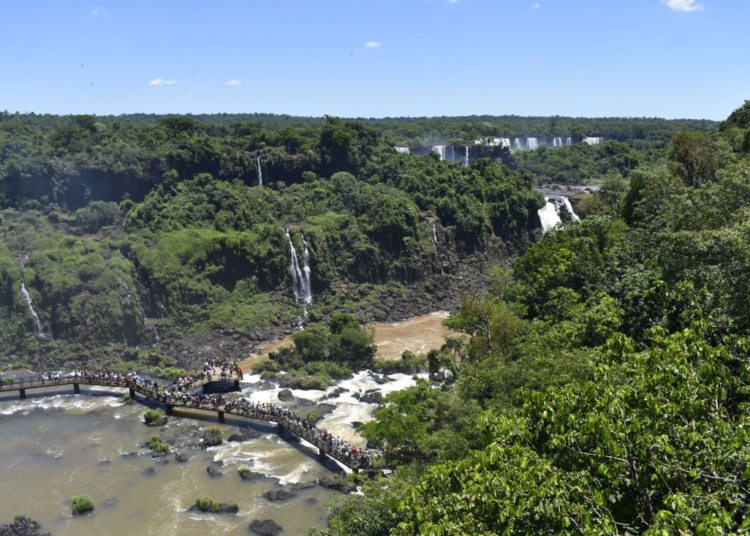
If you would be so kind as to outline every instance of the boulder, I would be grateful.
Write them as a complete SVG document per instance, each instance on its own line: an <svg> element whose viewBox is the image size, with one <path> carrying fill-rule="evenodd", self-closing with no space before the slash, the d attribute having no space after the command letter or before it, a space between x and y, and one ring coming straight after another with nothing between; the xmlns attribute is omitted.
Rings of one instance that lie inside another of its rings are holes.
<svg viewBox="0 0 750 536"><path fill-rule="evenodd" d="M207 473L213 478L217 478L223 476L223 473L217 469L211 466L207 466Z"/></svg>
<svg viewBox="0 0 750 536"><path fill-rule="evenodd" d="M260 536L280 536L283 532L282 527L272 520L262 520L254 519L249 526L250 531Z"/></svg>
<svg viewBox="0 0 750 536"><path fill-rule="evenodd" d="M378 404L382 402L383 396L381 390L368 390L360 399L361 402L368 403L374 403Z"/></svg>
<svg viewBox="0 0 750 536"><path fill-rule="evenodd" d="M238 471L240 478L244 481L254 481L266 478L266 475L257 472L251 471L246 468L243 468Z"/></svg>
<svg viewBox="0 0 750 536"><path fill-rule="evenodd" d="M261 437L261 434L251 428L247 427L243 427L237 432L231 434L227 439L228 442L242 442L247 441Z"/></svg>
<svg viewBox="0 0 750 536"><path fill-rule="evenodd" d="M154 467L150 467L140 472L145 476L153 476L156 472L156 471Z"/></svg>
<svg viewBox="0 0 750 536"><path fill-rule="evenodd" d="M294 401L295 397L290 389L284 389L279 392L278 397L282 402L290 402Z"/></svg>
<svg viewBox="0 0 750 536"><path fill-rule="evenodd" d="M37 522L19 514L11 524L0 525L0 536L50 536L50 533L40 534L41 525Z"/></svg>
<svg viewBox="0 0 750 536"><path fill-rule="evenodd" d="M289 489L280 488L282 489L270 490L264 493L263 497L273 502L286 500L297 495L295 488Z"/></svg>
<svg viewBox="0 0 750 536"><path fill-rule="evenodd" d="M321 478L317 483L324 488L337 490L343 493L349 493L357 490L357 486L345 477L334 475Z"/></svg>
<svg viewBox="0 0 750 536"><path fill-rule="evenodd" d="M188 461L189 457L185 454L181 452L179 452L175 454L175 461L180 463L184 463Z"/></svg>
<svg viewBox="0 0 750 536"><path fill-rule="evenodd" d="M208 430L203 433L202 438L202 444L203 448L206 448L221 445L223 441L221 433L214 433L210 430Z"/></svg>
<svg viewBox="0 0 750 536"><path fill-rule="evenodd" d="M196 505L191 506L188 510L189 513L202 513L225 514L237 514L239 510L238 505L230 505L222 503L216 508L211 508L205 511Z"/></svg>
<svg viewBox="0 0 750 536"><path fill-rule="evenodd" d="M167 424L168 420L167 415L163 415L158 418L150 422L145 422L146 425L152 427L161 427Z"/></svg>

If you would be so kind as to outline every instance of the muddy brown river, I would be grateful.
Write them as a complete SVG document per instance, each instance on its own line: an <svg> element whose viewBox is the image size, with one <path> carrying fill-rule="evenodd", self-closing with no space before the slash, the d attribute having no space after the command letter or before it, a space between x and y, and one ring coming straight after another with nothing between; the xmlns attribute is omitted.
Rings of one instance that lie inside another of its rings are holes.
<svg viewBox="0 0 750 536"><path fill-rule="evenodd" d="M263 497L263 493L280 487L313 481L342 469L330 460L325 467L317 459L317 450L305 443L286 443L275 432L274 424L257 422L251 424L261 437L240 443L227 443L205 450L187 447L198 442L199 430L219 426L225 438L249 420L228 416L225 425L219 425L207 414L176 410L165 431L144 426L141 415L149 408L144 403L123 404L124 390L81 386L81 395L72 395L70 386L49 389L29 391L27 400L18 400L17 393L0 396L0 523L9 522L20 512L42 523L44 530L57 535L160 535L249 534L248 526L253 519L274 519L288 535L304 533L309 527L324 528L329 511L325 506L344 497L340 493L317 486L299 490L294 498L274 503ZM368 371L363 371L337 385L348 390L337 398L325 401L336 408L318 425L353 444L364 446L365 440L355 431L351 423L371 420L375 405L362 403L352 394L378 388L385 394L414 385L414 378L396 373L386 385L379 385ZM419 353L441 345L446 332L441 323L447 313L438 313L395 324L375 325L380 355L397 359L406 348ZM202 495L240 506L238 515L188 514L187 509ZM144 445L155 433L178 446L172 448L189 456L185 463L155 459ZM277 403L280 387L248 375L240 396ZM73 518L70 512L70 498L75 494L87 494L95 503L94 515ZM241 481L238 471L242 466L270 477L256 481ZM319 401L326 391L294 391L296 398ZM213 479L206 471L211 465L225 474Z"/></svg>

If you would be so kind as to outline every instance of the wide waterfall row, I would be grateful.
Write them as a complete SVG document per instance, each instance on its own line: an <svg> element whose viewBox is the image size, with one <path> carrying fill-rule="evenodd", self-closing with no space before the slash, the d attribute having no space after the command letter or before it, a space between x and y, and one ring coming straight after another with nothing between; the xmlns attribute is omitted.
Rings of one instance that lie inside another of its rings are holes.
<svg viewBox="0 0 750 536"><path fill-rule="evenodd" d="M297 303L301 300L306 305L311 305L313 301L311 286L311 270L309 264L309 254L308 245L304 238L304 235L301 236L304 247L303 257L304 263L303 267L300 267L298 256L290 234L289 229L286 229L286 236L288 240L290 248L290 270L292 275L294 296Z"/></svg>
<svg viewBox="0 0 750 536"><path fill-rule="evenodd" d="M564 196L557 198L553 198L545 197L545 206L538 211L543 234L545 234L550 230L562 224L563 220L568 221L580 221L580 218L576 215L568 198Z"/></svg>
<svg viewBox="0 0 750 536"><path fill-rule="evenodd" d="M32 299L30 295L23 282L22 281L20 291L25 300L27 304L27 307L32 317L33 321L33 326L34 332L37 338L41 339L45 339L45 334L44 334L40 320L36 312L33 307Z"/></svg>

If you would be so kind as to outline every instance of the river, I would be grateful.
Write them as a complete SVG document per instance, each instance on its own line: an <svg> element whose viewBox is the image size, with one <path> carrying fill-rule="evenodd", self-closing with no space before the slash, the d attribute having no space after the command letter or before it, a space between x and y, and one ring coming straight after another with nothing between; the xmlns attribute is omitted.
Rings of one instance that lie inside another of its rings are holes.
<svg viewBox="0 0 750 536"><path fill-rule="evenodd" d="M41 391L29 391L26 401L9 394L0 397L0 523L8 522L19 512L41 522L45 530L57 535L159 535L248 534L248 524L254 519L273 519L283 527L286 534L302 534L309 527L324 528L328 514L326 505L336 501L343 495L317 486L298 491L296 498L274 503L262 497L263 492L292 484L316 480L341 469L330 460L325 467L317 461L316 449L304 443L288 443L279 438L272 423L253 423L261 437L240 443L226 443L204 451L179 445L186 442L196 442L199 429L218 426L226 438L247 420L228 416L225 425L218 425L209 416L194 418L197 413L177 410L164 431L144 426L141 415L149 408L143 403L123 404L123 389L83 387L81 395L72 395L70 386ZM366 444L351 424L371 420L375 405L362 403L352 394L378 388L384 394L414 385L412 376L391 374L392 381L381 386L370 373L363 371L325 391L292 391L296 398L318 401L339 386L348 391L325 402L336 406L318 426L358 446ZM441 345L445 330L441 325L446 313L437 313L395 324L374 325L380 356L397 359L406 348L419 353ZM199 496L208 495L219 501L239 504L239 515L196 515L185 512ZM185 463L155 459L144 445L154 433L174 443L190 459ZM247 376L241 395L257 401L278 402L279 387L256 376ZM88 494L96 504L94 515L73 518L70 513L70 498L75 494ZM242 482L237 471L244 466L273 478ZM211 464L225 475L212 479L206 471Z"/></svg>

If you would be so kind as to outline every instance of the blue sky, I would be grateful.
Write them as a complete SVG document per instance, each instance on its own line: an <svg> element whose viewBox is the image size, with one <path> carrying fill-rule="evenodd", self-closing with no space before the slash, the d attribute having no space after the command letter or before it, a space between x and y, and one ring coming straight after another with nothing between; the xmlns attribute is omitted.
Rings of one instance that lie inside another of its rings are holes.
<svg viewBox="0 0 750 536"><path fill-rule="evenodd" d="M0 0L0 18L3 28L0 49L0 110L45 113L181 113L260 112L361 117L487 114L723 118L750 97L750 0L165 0Z"/></svg>

